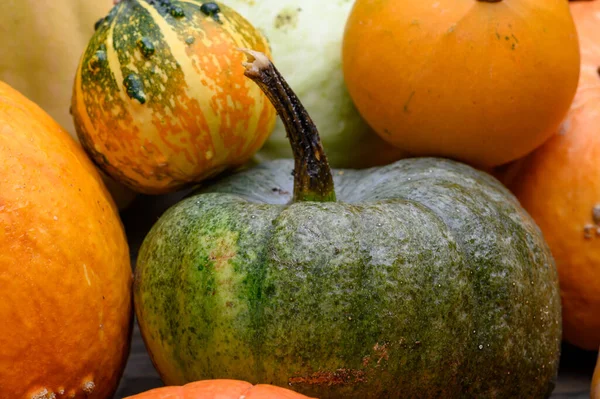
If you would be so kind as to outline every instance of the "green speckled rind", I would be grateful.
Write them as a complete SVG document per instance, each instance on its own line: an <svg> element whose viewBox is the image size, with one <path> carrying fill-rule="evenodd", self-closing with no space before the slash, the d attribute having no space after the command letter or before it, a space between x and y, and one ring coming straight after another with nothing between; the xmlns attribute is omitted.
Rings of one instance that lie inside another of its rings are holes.
<svg viewBox="0 0 600 399"><path fill-rule="evenodd" d="M549 396L557 372L561 337L561 319L557 277L554 262L538 228L505 188L491 177L462 164L446 160L422 158L401 161L381 168L359 171L334 171L338 203L289 203L292 190L292 161L273 161L224 179L169 209L151 230L141 249L136 270L135 303L142 332L157 369L167 384L181 384L198 379L230 378L285 386L318 398L360 398L465 397L532 398Z"/></svg>

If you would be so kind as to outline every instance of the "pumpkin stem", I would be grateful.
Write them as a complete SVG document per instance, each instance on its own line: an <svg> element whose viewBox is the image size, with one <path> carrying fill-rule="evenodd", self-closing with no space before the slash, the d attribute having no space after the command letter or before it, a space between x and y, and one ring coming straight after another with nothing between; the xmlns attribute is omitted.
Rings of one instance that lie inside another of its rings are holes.
<svg viewBox="0 0 600 399"><path fill-rule="evenodd" d="M256 51L245 49L239 49L247 55L250 62L244 63L246 76L254 81L264 92L276 109L284 124L291 145L295 160L293 201L316 201L323 202L336 200L332 175L316 126L295 94L288 85L285 80L265 54Z"/></svg>

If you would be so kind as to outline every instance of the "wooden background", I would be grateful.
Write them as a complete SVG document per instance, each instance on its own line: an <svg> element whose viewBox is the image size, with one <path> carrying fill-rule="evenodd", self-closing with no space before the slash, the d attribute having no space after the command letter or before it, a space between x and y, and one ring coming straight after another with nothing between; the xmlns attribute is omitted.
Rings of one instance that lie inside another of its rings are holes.
<svg viewBox="0 0 600 399"><path fill-rule="evenodd" d="M562 351L560 370L556 388L550 398L555 399L590 399L590 382L596 360L597 352L591 352L583 351L565 344ZM169 207L189 193L184 191L176 194L157 197L139 196L131 206L121 214L129 240L132 260L134 266L139 247L145 235L161 214ZM119 399L163 385L150 360L141 337L136 322L134 330L131 352L125 372L114 399Z"/></svg>

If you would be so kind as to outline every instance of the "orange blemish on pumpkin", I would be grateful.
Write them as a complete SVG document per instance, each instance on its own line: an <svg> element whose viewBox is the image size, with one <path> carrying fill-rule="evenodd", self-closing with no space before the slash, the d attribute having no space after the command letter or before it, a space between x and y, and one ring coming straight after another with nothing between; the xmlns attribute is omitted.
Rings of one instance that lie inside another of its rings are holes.
<svg viewBox="0 0 600 399"><path fill-rule="evenodd" d="M230 249L226 251L226 248L219 247L209 254L209 259L215 263L214 264L215 269L220 269L226 265L236 255L234 251Z"/></svg>
<svg viewBox="0 0 600 399"><path fill-rule="evenodd" d="M318 371L305 375L301 375L288 378L288 382L290 386L297 385L349 385L367 382L366 372L362 370L357 370L340 368L334 371Z"/></svg>

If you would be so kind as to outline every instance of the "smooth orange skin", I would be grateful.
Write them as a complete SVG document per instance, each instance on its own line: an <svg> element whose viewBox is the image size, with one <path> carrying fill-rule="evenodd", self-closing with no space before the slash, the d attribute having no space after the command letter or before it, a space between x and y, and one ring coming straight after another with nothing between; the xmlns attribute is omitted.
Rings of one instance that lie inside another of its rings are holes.
<svg viewBox="0 0 600 399"><path fill-rule="evenodd" d="M40 108L5 83L0 82L0 291L0 398L22 399L63 398L109 398L115 391L128 355L132 322L132 302L131 297L132 275L126 238L115 205L95 168L74 139Z"/></svg>
<svg viewBox="0 0 600 399"><path fill-rule="evenodd" d="M593 376L592 380L591 389L591 393L590 398L593 399L600 399L600 351L599 353L598 360L596 366Z"/></svg>
<svg viewBox="0 0 600 399"><path fill-rule="evenodd" d="M566 0L505 0L495 3L473 0L357 0L347 22L343 45L343 71L350 94L362 116L384 140L416 156L444 156L480 167L497 166L526 155L547 140L554 132L567 112L576 90L579 71L579 57L577 36Z"/></svg>
<svg viewBox="0 0 600 399"><path fill-rule="evenodd" d="M207 380L190 383L183 386L173 386L154 389L137 395L131 396L124 399L243 399L311 399L308 397L290 390L275 386L263 384L255 385L243 381L222 379L220 380Z"/></svg>
<svg viewBox="0 0 600 399"><path fill-rule="evenodd" d="M600 76L598 72L600 65L600 36L597 29L600 24L600 1L570 3L580 38L582 59L580 83L573 105L558 134L529 156L512 164L499 174L500 179L510 188L540 227L549 245L557 264L563 309L563 332L565 340L584 349L596 350L600 345L600 234L594 225L592 210L600 201ZM594 226L589 238L585 237L584 229L586 225Z"/></svg>

